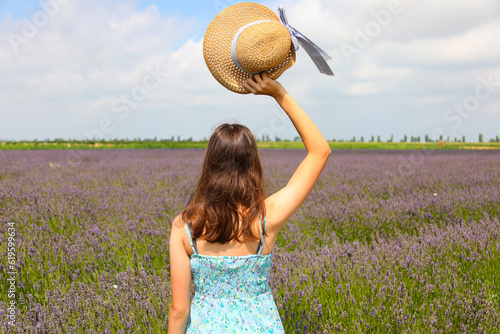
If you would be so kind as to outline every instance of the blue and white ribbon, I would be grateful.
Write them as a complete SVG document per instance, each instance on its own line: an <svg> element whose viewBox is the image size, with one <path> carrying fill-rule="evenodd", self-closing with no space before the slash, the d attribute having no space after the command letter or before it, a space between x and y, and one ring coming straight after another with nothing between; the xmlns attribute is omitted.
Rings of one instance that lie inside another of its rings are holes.
<svg viewBox="0 0 500 334"><path fill-rule="evenodd" d="M303 47L314 63L320 72L326 75L334 76L334 74L326 62L333 59L314 43L296 29L289 24L283 5L278 7L280 19L283 25L287 28L290 33L291 39L293 44L296 52L299 48L299 44Z"/></svg>

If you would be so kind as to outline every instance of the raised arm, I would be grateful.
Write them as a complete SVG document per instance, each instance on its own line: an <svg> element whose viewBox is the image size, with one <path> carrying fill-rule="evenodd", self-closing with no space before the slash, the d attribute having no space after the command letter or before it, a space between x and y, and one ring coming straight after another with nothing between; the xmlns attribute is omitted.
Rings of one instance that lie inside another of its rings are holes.
<svg viewBox="0 0 500 334"><path fill-rule="evenodd" d="M253 94L260 95L268 95L273 97L286 113L292 122L300 136L307 150L307 155L298 167L285 187L270 196L266 200L266 212L269 233L277 234L282 227L306 199L320 175L331 153L331 150L327 142L315 124L292 98L279 82L269 78L264 72L253 76L245 82L244 87Z"/></svg>

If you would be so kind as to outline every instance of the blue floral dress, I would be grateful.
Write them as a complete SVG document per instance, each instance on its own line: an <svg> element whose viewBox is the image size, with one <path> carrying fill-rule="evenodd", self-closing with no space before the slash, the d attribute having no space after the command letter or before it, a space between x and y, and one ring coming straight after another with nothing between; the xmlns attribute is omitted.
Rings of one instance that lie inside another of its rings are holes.
<svg viewBox="0 0 500 334"><path fill-rule="evenodd" d="M272 254L261 255L265 237L259 220L261 240L256 254L241 256L213 256L197 254L196 240L192 239L189 225L185 224L186 230L190 244L194 252L190 257L192 276L195 286L195 293L191 305L190 314L187 325L186 333L284 333L284 329L268 283ZM264 230L266 227L266 221L264 217Z"/></svg>

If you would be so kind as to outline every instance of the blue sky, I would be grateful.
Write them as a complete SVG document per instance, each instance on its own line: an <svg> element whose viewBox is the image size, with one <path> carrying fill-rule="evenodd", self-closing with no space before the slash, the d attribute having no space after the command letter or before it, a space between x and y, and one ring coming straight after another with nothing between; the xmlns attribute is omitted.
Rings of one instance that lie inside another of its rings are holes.
<svg viewBox="0 0 500 334"><path fill-rule="evenodd" d="M143 10L149 6L153 5L157 7L159 10L167 15L177 14L185 18L196 17L209 20L213 15L212 11L216 11L219 6L225 6L232 3L231 0L211 1L202 0L190 1L165 1L143 0L139 0L134 2L134 3L138 10ZM22 18L29 17L41 8L40 1L32 0L8 0L3 2L2 0L1 7L2 12L8 13L17 18ZM117 3L121 2L116 0L114 1L109 1L109 3Z"/></svg>
<svg viewBox="0 0 500 334"><path fill-rule="evenodd" d="M208 25L221 9L239 1L234 0L162 1L143 0L113 1L44 0L40 1L13 0L0 2L0 140L63 138L168 138L175 137L199 139L209 137L214 127L223 122L238 122L249 126L255 135L293 139L297 134L278 106L268 97L236 94L228 91L217 83L204 64L202 53L203 36ZM296 63L278 79L316 123L327 139L369 138L374 135L386 140L393 134L395 140L407 136L467 137L467 141L475 141L481 132L487 140L500 134L500 59L500 4L497 0L459 1L365 0L284 0L280 1L258 1L276 12L279 4L285 5L290 23L334 57L329 64L336 74L334 78L321 75L303 50L298 50ZM136 94L151 75L157 79L144 95L128 105L123 98Z"/></svg>

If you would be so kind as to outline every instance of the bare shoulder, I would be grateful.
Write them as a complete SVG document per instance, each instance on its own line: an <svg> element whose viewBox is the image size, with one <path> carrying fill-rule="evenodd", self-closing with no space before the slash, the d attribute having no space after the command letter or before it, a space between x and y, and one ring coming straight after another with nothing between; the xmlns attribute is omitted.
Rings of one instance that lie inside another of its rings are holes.
<svg viewBox="0 0 500 334"><path fill-rule="evenodd" d="M187 254L191 255L193 252L189 243L188 237L185 228L181 213L174 218L172 222L172 226L170 236L170 246L174 245L178 245L178 247L184 249Z"/></svg>
<svg viewBox="0 0 500 334"><path fill-rule="evenodd" d="M172 225L173 228L174 226L178 228L184 228L184 222L182 218L182 214L180 212L174 219Z"/></svg>
<svg viewBox="0 0 500 334"><path fill-rule="evenodd" d="M172 222L170 237L172 241L172 238L177 238L183 240L185 235L184 230L184 222L182 218L181 214L180 214L176 216Z"/></svg>

